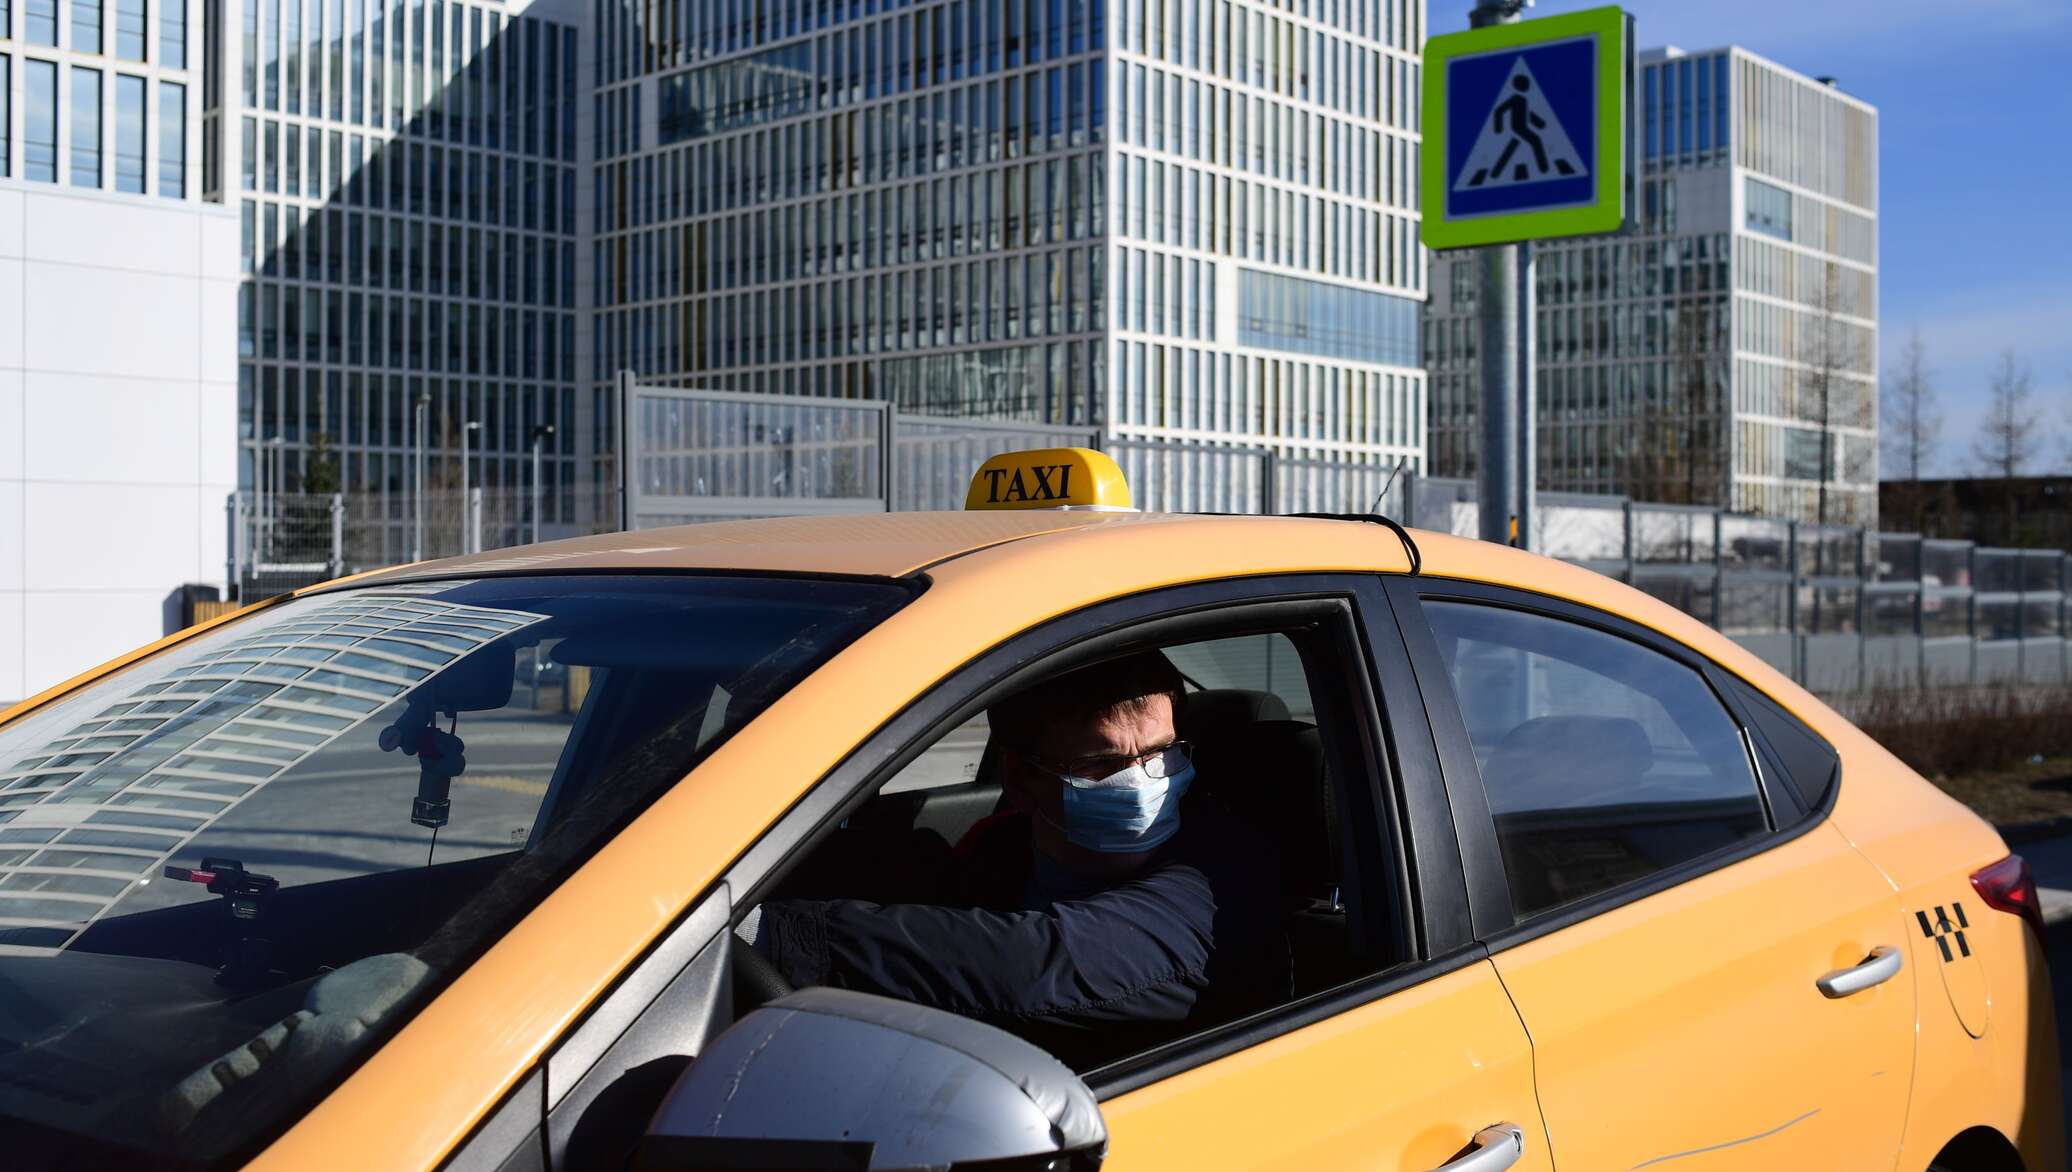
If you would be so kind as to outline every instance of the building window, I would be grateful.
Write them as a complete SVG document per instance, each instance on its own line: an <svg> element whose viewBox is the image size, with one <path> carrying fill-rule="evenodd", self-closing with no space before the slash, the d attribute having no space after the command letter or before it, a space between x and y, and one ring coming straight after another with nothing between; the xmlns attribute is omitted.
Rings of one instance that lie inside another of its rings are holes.
<svg viewBox="0 0 2072 1172"><path fill-rule="evenodd" d="M187 69L187 27L185 9L185 0L163 0L160 7L160 65L172 69Z"/></svg>
<svg viewBox="0 0 2072 1172"><path fill-rule="evenodd" d="M1411 299L1291 277L1240 270L1239 345L1413 367L1419 364L1417 326L1421 303Z"/></svg>
<svg viewBox="0 0 2072 1172"><path fill-rule="evenodd" d="M71 70L70 181L73 186L93 188L101 186L101 74L98 70L75 68Z"/></svg>
<svg viewBox="0 0 2072 1172"><path fill-rule="evenodd" d="M74 0L73 7L71 45L76 52L98 54L102 52L102 0Z"/></svg>
<svg viewBox="0 0 2072 1172"><path fill-rule="evenodd" d="M1745 226L1748 230L1788 241L1792 240L1792 194L1787 191L1749 176L1746 181L1745 196Z"/></svg>
<svg viewBox="0 0 2072 1172"><path fill-rule="evenodd" d="M53 47L57 45L57 0L26 0L24 38L31 44ZM55 81L53 75L52 88L54 110Z"/></svg>
<svg viewBox="0 0 2072 1172"><path fill-rule="evenodd" d="M140 77L119 75L117 79L117 118L115 142L116 188L122 192L141 193L145 192L146 148L146 80Z"/></svg>
<svg viewBox="0 0 2072 1172"><path fill-rule="evenodd" d="M23 120L23 136L28 141L22 156L24 177L39 182L58 182L58 66L47 60L31 60L23 87L29 96L29 107Z"/></svg>
<svg viewBox="0 0 2072 1172"><path fill-rule="evenodd" d="M145 59L146 27L145 0L116 0L116 22L115 55L123 59L141 61Z"/></svg>

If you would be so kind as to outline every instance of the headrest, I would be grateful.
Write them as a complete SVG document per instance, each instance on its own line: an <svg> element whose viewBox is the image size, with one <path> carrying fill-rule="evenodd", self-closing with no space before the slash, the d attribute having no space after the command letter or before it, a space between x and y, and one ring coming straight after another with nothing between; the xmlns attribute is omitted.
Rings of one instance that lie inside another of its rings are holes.
<svg viewBox="0 0 2072 1172"><path fill-rule="evenodd" d="M1206 689L1187 694L1180 722L1181 735L1186 739L1200 741L1229 730L1266 721L1287 721L1291 714L1282 698L1269 691L1240 689Z"/></svg>

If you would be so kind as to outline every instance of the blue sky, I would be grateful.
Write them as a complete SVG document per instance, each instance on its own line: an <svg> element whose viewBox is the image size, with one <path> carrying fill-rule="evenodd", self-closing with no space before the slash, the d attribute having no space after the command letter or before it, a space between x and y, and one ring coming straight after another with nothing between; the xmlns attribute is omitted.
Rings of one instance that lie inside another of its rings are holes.
<svg viewBox="0 0 2072 1172"><path fill-rule="evenodd" d="M1693 51L1735 43L1807 75L1835 75L1843 89L1879 107L1882 162L1880 218L1881 357L1889 373L1909 328L1920 327L1945 417L1938 472L1959 476L1973 470L1972 443L1984 407L1986 382L1999 351L2011 346L2033 372L2040 425L2037 470L2072 470L2072 0L1627 0L1642 48L1674 44ZM1428 0L1431 33L1465 29L1473 0ZM1589 0L1540 0L1527 18L1597 6Z"/></svg>

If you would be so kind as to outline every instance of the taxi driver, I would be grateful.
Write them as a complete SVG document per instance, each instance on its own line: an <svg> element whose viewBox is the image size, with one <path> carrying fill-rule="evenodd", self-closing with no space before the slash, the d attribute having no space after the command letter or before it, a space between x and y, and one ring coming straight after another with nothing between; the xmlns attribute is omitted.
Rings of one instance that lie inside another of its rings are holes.
<svg viewBox="0 0 2072 1172"><path fill-rule="evenodd" d="M1287 961L1280 933L1276 860L1271 845L1206 800L1187 801L1196 772L1191 746L1176 736L1185 694L1180 672L1154 650L1058 675L999 703L989 712L1003 794L1002 810L974 826L954 849L931 902L881 904L855 900L771 899L749 915L738 931L795 986L830 985L899 997L985 1020L1020 1033L1080 1067L1262 1007L1287 989Z"/></svg>

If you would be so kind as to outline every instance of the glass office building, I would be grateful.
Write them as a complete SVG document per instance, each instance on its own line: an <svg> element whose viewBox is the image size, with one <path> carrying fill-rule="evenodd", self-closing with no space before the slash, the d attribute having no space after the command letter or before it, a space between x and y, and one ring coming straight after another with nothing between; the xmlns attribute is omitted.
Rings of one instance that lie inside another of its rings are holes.
<svg viewBox="0 0 2072 1172"><path fill-rule="evenodd" d="M1423 0L1095 0L848 0L668 0L636 6L602 2L596 14L594 344L585 373L597 419L609 414L613 373L630 368L647 381L750 391L890 400L913 412L1087 426L1109 438L1270 445L1284 452L1372 462L1421 461L1425 431L1417 323L1424 286L1413 165Z"/></svg>
<svg viewBox="0 0 2072 1172"><path fill-rule="evenodd" d="M1723 505L1734 510L1809 521L1820 519L1824 460L1828 523L1875 524L1877 491L1876 434L1877 110L1826 81L1805 77L1737 47L1698 53L1656 49L1641 55L1639 207L1626 234L1536 245L1537 475L1542 489L1625 493L1637 500ZM1424 330L1432 390L1430 453L1435 474L1472 477L1480 440L1475 271L1471 257L1437 257Z"/></svg>
<svg viewBox="0 0 2072 1172"><path fill-rule="evenodd" d="M29 181L185 201L201 195L192 175L199 127L201 0L10 0L0 4L0 176Z"/></svg>
<svg viewBox="0 0 2072 1172"><path fill-rule="evenodd" d="M462 0L227 0L222 8L220 104L208 110L208 195L239 206L244 277L238 310L240 477L245 486L377 493L386 511L373 538L389 559L409 549L411 464L421 400L431 491L459 489L460 427L475 422L468 482L491 491L529 489L532 428L554 424L542 471L547 525L576 524L577 400L582 77L577 21L534 7Z"/></svg>

